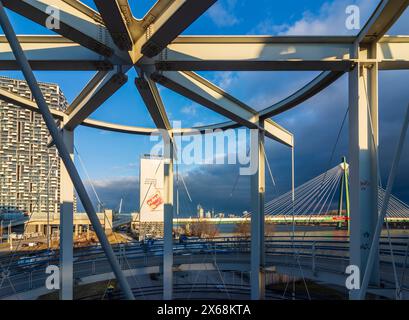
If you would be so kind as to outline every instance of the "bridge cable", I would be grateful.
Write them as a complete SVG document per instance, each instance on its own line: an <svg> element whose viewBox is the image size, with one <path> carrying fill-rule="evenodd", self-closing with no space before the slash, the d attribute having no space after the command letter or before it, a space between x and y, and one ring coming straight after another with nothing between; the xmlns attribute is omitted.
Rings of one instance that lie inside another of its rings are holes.
<svg viewBox="0 0 409 320"><path fill-rule="evenodd" d="M216 254L216 250L212 250L210 254L213 255L214 260L214 264L222 282L225 291L229 299L231 299L231 297L226 284L222 275L219 267L217 261ZM183 175L179 174L178 165L177 161L176 163L177 179L177 187L178 185L179 177L180 177L185 190L190 202L190 204L193 203L189 190L185 181ZM197 283L202 270L199 270L195 279L191 287L191 292L190 290L189 296L189 298L192 293L195 285ZM202 260L202 264L208 255L207 253L203 258ZM192 264L191 263L190 266L190 270L192 266ZM205 265L206 271L207 269L207 265ZM177 220L178 222L178 217Z"/></svg>
<svg viewBox="0 0 409 320"><path fill-rule="evenodd" d="M295 189L295 193L297 196L297 207L301 207L304 203L309 204L314 198L310 196L316 193L321 191L319 187L320 183L320 179L325 175L323 174L307 182L300 186ZM290 214L292 198L291 190L281 196L272 200L266 204L268 215L283 215ZM327 177L324 181L324 186L329 181L331 176L330 177L327 173ZM295 209L295 214L303 210L299 209Z"/></svg>
<svg viewBox="0 0 409 320"><path fill-rule="evenodd" d="M371 131L371 135L373 146L377 161L377 168L378 183L382 189L382 184L380 170L380 164L378 148L376 141L374 132L374 128L372 120L372 116L370 108L368 91L367 90L367 85L364 78L362 79L366 97L366 102L369 121ZM392 244L389 226L388 219L384 219L385 221L391 257L393 270L396 290L396 297L398 300L398 292L400 292L400 286L398 277ZM378 215L379 220L379 205L377 209Z"/></svg>
<svg viewBox="0 0 409 320"><path fill-rule="evenodd" d="M333 159L337 145L338 145L341 135L349 110L349 106L347 106L347 108L339 130L337 135L335 143L333 147L327 168L331 165L330 164L333 160ZM304 233L302 239L304 241L307 231L304 231ZM311 220L312 215L310 215L308 222L308 224ZM297 254L298 256L299 254L299 249ZM327 169L327 171L326 174L328 171Z"/></svg>
<svg viewBox="0 0 409 320"><path fill-rule="evenodd" d="M119 259L122 255L124 261L127 265L129 270L132 270L129 262L126 256L126 251L122 253L120 242L114 230L114 226L111 223L104 209L104 204L101 200L93 184L87 169L76 147L74 145L74 149L78 157L81 166L86 176L100 206L105 219L104 219L109 225L109 226L113 232L112 233L115 239L119 246L118 249ZM142 288L139 284L139 282L136 278L134 274L131 272L132 277L141 292L143 297L146 299L142 290ZM113 279L109 279L107 283L107 285L103 294L101 300L103 300L110 285Z"/></svg>
<svg viewBox="0 0 409 320"><path fill-rule="evenodd" d="M327 167L328 168L333 159L333 157L335 153L336 147L339 141L344 124L349 110L349 105L346 111L340 128L337 135L336 141L333 148ZM294 196L294 158L293 149L292 152L292 179L293 181L292 186L293 202L295 201ZM294 242L295 228L294 211L292 215L293 219L292 242ZM307 231L306 232L305 230L302 238L304 241ZM297 258L299 255L299 249L298 252L295 252ZM322 177L324 181L326 177L326 174ZM308 220L308 224L311 220L311 215ZM299 259L297 259L298 263L300 264ZM328 172L328 170L327 169L326 173ZM293 286L294 288L294 284L293 282Z"/></svg>
<svg viewBox="0 0 409 320"><path fill-rule="evenodd" d="M337 135L335 142L333 146L329 160L327 166L327 168L331 166L329 165L332 163L334 155L335 155L336 148L339 142L341 135L343 129L346 121L347 116L349 112L349 106L347 106L344 116L339 129ZM325 180L326 176L330 170L328 168L323 177L323 181ZM304 231L304 233L302 239L304 241L307 231ZM312 216L310 215L308 222L310 222Z"/></svg>
<svg viewBox="0 0 409 320"><path fill-rule="evenodd" d="M231 189L230 197L232 197L237 185L239 179L241 175L240 174L239 172L236 177L235 182L233 184L232 191ZM247 146L246 155L246 157L248 157L250 152L250 146L251 145Z"/></svg>
<svg viewBox="0 0 409 320"><path fill-rule="evenodd" d="M307 290L307 294L309 295L308 288L306 284L304 274L299 261L299 257L297 255L297 261L299 265L301 271L302 277L303 275L304 285L305 285ZM324 180L329 182L333 180L332 185L334 181L332 173L331 175L327 174L327 176ZM324 188L319 186L315 189L318 191L327 193L326 192L327 187ZM300 187L301 189L303 188L310 185L310 182L308 182L303 185L297 188L296 190L298 190ZM288 287L288 283L287 281L286 287L284 291L284 297ZM292 198L292 196L291 192L292 191L288 192L288 196ZM292 242L294 245L294 237L292 237ZM294 281L293 282L293 291L295 287ZM294 246L293 244L293 249L295 253L295 250ZM322 177L320 176L319 178L318 176L318 180ZM315 178L312 180L317 180L317 178ZM294 211L298 210L299 209L295 209ZM331 185L331 182L330 184L327 185ZM298 196L297 199L299 199Z"/></svg>
<svg viewBox="0 0 409 320"><path fill-rule="evenodd" d="M265 161L267 165L268 171L273 185L276 191L277 194L278 192L275 180L271 169L270 164L264 147L263 150Z"/></svg>

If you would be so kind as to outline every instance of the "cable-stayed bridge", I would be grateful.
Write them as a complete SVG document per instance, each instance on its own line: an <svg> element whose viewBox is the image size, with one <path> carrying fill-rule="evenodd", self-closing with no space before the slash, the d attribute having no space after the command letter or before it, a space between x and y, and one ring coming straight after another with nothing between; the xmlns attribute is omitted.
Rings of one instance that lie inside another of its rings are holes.
<svg viewBox="0 0 409 320"><path fill-rule="evenodd" d="M349 218L349 184L349 166L346 162L340 164L311 179L294 189L294 202L293 199L293 193L291 190L265 203L265 221L276 223L317 224L348 224ZM388 204L387 215L387 221L393 223L405 223L409 222L409 205L405 203L392 194ZM184 218L174 218L174 224L183 224L195 222L205 222L217 224L235 224L250 221L251 213L238 217L228 217L198 218L194 217ZM125 216L121 216L113 222L114 227L130 223L133 218L129 215ZM382 205L385 192L384 188L378 186L378 210L380 211Z"/></svg>
<svg viewBox="0 0 409 320"><path fill-rule="evenodd" d="M174 284L173 277L175 264L173 242L173 199L174 135L205 133L210 129L226 130L239 127L251 128L252 159L258 163L257 169L251 178L251 241L246 260L249 265L251 299L265 299L265 284L263 280L267 266L263 228L265 215L270 219L307 217L308 221L329 217L331 210L342 220L344 195L346 217L349 216L349 187L351 191L350 221L351 229L346 262L359 268L364 273L362 289L349 289L350 299L364 299L369 279L378 284L381 271L394 278L397 299L402 296L392 253L392 268L382 269L376 250L386 210L390 219L407 219L400 217L407 207L392 197L392 204L376 215L378 198L384 195L376 187L379 166L378 109L380 88L378 79L380 71L409 69L409 35L386 35L409 5L409 0L381 0L362 28L353 36L310 35L280 36L180 35L213 4L215 0L158 1L147 11L142 19L136 19L127 1L94 1L94 9L79 1L57 0L1 0L0 5L0 24L4 34L1 38L0 70L21 70L32 95L28 100L5 90L0 91L3 100L40 114L50 134L50 141L57 149L63 170L59 184L61 199L60 218L61 280L60 299L73 300L73 210L74 188L85 209L109 265L126 299L133 300L135 296L103 229L91 200L73 160L75 131L81 125L125 134L148 135L161 130L164 143L164 156L168 159L164 173L164 191L165 197L163 256L158 260L163 278L163 299L173 299ZM294 135L270 119L298 106L340 79L344 75L348 75L348 108L349 152L352 180L349 186L344 174L335 171L324 175L322 183L310 185L314 193L303 193L306 189L292 190L290 204L287 195L265 204L265 164L262 156L265 149L265 138L272 139L290 148L294 165ZM226 72L248 71L313 71L320 72L315 78L288 96L263 110L256 110L242 102L197 73L201 71ZM124 86L131 74L129 70L137 70L136 88L154 123L154 128L130 126L93 119L89 117ZM51 111L33 73L37 71L95 71L94 76L83 88L65 111ZM226 122L190 128L175 128L171 125L157 83L227 118ZM50 7L58 7L60 28L52 28L56 35L16 35L5 8L48 28ZM385 199L387 204L396 173L409 120L407 112L390 174ZM337 178L341 183L337 215L335 206ZM403 254L405 271L408 252ZM331 260L325 257L325 270ZM9 270L2 267L2 276Z"/></svg>
<svg viewBox="0 0 409 320"><path fill-rule="evenodd" d="M349 165L342 163L306 182L294 189L294 202L292 191L287 192L280 196L266 203L265 212L267 217L292 216L300 217L305 216L324 216L329 217L338 216L340 220L345 220L349 219L349 188L345 187L348 183L349 171ZM387 212L387 218L391 221L409 221L409 206L398 198L392 195L389 202ZM382 187L378 186L378 210L380 210L383 202L385 191ZM346 200L344 202L344 193ZM345 202L345 208L342 206Z"/></svg>

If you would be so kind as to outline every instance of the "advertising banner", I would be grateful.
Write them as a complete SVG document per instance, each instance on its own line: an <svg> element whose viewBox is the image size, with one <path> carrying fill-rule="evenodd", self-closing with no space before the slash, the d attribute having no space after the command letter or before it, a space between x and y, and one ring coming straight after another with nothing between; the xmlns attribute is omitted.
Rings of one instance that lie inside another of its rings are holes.
<svg viewBox="0 0 409 320"><path fill-rule="evenodd" d="M164 161L162 158L146 156L141 158L140 165L140 222L163 222L164 216L164 200L163 196L164 176Z"/></svg>

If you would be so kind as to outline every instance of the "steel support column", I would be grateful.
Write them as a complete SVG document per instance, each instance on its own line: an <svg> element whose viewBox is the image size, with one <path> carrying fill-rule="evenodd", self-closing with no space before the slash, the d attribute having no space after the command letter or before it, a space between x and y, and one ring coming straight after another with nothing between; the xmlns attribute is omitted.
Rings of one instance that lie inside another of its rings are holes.
<svg viewBox="0 0 409 320"><path fill-rule="evenodd" d="M358 266L361 280L366 266L378 216L378 162L377 158L378 146L378 69L377 63L369 64L357 63L353 70L349 73L349 146L351 192L350 195L351 205L350 238L350 264ZM373 264L371 284L377 285L379 281L379 255L377 251ZM372 58L372 49L359 49L359 55L367 54L367 58ZM358 290L350 290L350 299L356 299Z"/></svg>
<svg viewBox="0 0 409 320"><path fill-rule="evenodd" d="M264 236L264 213L265 209L264 205L265 187L265 174L264 145L264 131L255 129L250 130L251 147L251 165L254 171L251 177L251 263L251 300L257 300L264 299L265 295L265 276L264 271L265 259ZM263 120L259 125L263 126Z"/></svg>
<svg viewBox="0 0 409 320"><path fill-rule="evenodd" d="M0 24L9 42L17 62L20 67L30 89L42 115L44 121L56 146L60 156L64 164L88 216L98 238L114 273L126 298L132 300L134 299L133 294L125 277L118 263L117 259L107 238L105 235L98 217L83 183L71 157L70 153L67 149L59 130L50 111L33 72L23 51L7 15L4 8L2 1L0 1Z"/></svg>
<svg viewBox="0 0 409 320"><path fill-rule="evenodd" d="M174 147L172 139L168 139L168 136L164 135L164 211L164 243L163 266L163 300L171 300L173 297L173 159Z"/></svg>
<svg viewBox="0 0 409 320"><path fill-rule="evenodd" d="M60 293L60 300L73 300L73 211L74 191L74 187L72 183L68 172L66 169L62 160L60 160L60 166L61 170L60 177ZM72 161L74 158L74 131L62 130L62 136L66 147L71 156Z"/></svg>
<svg viewBox="0 0 409 320"><path fill-rule="evenodd" d="M396 176L398 169L405 140L406 135L408 130L409 122L409 105L406 113L397 147L395 153L388 179L387 186L383 200L381 211L378 218L375 234L372 242L372 246L369 255L368 261L366 267L362 285L359 294L359 299L365 299L365 297L370 277L371 267L374 261L373 260L377 253L375 250L377 250L379 241L381 234L383 225L385 220L393 186ZM397 300L402 298L401 285L400 286L394 259L392 254L391 258L392 258L394 277L396 289L396 298Z"/></svg>

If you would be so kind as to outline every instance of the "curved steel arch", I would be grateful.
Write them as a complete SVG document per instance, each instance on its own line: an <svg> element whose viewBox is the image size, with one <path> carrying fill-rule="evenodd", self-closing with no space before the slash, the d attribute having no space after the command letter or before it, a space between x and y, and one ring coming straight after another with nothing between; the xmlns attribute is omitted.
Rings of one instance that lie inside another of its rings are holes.
<svg viewBox="0 0 409 320"><path fill-rule="evenodd" d="M167 131L169 135L181 133L192 134L216 128L224 130L240 126L257 129L286 145L293 146L293 135L268 118L298 105L324 89L347 71L355 77L359 74L357 67L378 70L409 69L409 37L384 37L385 33L409 5L409 0L382 0L360 33L355 37L297 37L226 37L222 36L188 37L178 36L217 0L183 0L159 0L142 20L134 19L127 0L95 0L99 13L77 0L1 0L4 6L41 25L46 25L48 6L59 7L61 28L53 30L62 37L13 37L14 43L20 42L32 68L39 70L96 70L97 74L78 95L71 108L64 114L53 112L53 116L63 119L63 132L71 132L79 125L125 133L140 134L150 134L157 129L127 126L89 119L90 115L127 82L126 72L133 66L138 72L137 87L156 126ZM283 100L258 112L228 94L210 82L193 72L200 70L294 70L325 71L308 84ZM160 83L181 94L229 118L229 122L196 128L172 129L155 82ZM16 62L7 44L0 39L0 70L12 70L16 68ZM359 84L351 83L355 90L352 99L357 105ZM259 270L260 256L256 252L251 264ZM48 121L56 136L59 137L53 121ZM171 247L167 246L167 257L172 260ZM255 232L254 241L257 247L259 232ZM254 280L254 293L261 288ZM361 239L355 238L354 242L359 249ZM254 184L259 191L262 182L258 181ZM255 231L260 231L259 222L255 222ZM255 192L257 202L261 199L259 192ZM167 263L166 274L172 273ZM42 105L45 115L47 108Z"/></svg>
<svg viewBox="0 0 409 320"><path fill-rule="evenodd" d="M147 76L154 75L168 63L192 63L195 71L196 47L208 58L199 62L206 64L206 69L232 70L236 67L228 67L231 56L231 46L237 49L234 54L239 56L234 63L250 64L246 69L274 70L276 64L292 65L291 69L296 68L303 69L302 60L317 70L326 68L330 62L335 69L325 71L308 84L281 101L254 114L261 119L266 119L298 105L324 89L339 78L346 70L339 70L340 66L346 63L352 66L355 60L354 42L370 43L375 41L383 43L381 52L394 51L382 58L380 68L409 68L409 57L403 53L402 38L399 42L392 39L381 39L386 30L394 23L408 5L408 1L382 0L360 33L355 37L330 36L318 37L252 37L246 36L226 37L222 36L178 37L180 33L213 4L216 0L203 0L199 7L196 2L191 0L180 2L173 0L158 1L141 20L135 18L126 0L104 1L96 1L98 12L76 0L23 0L19 2L8 0L2 0L6 7L40 24L45 24L46 10L47 5L59 6L61 13L60 21L62 28L53 30L61 36L24 36L19 39L30 58L32 52L32 65L38 69L57 70L109 70L117 66L128 66L133 64L140 70L157 70ZM76 118L69 119L74 126L81 124L106 130L136 134L146 134L152 129L116 125L92 120L88 122L84 120L123 85L125 79L116 85L116 74L113 72L114 79L98 72L100 81L91 82L75 100L76 108L87 109ZM183 129L184 132L199 130L203 132L210 128L225 129L246 124L246 119L237 118L237 114L247 107L238 103L229 109L221 102L216 111L230 116L233 122L240 123L213 124L199 128ZM0 43L0 69L16 69L4 39ZM159 115L166 123L167 117L166 112L159 112L158 99L147 106L153 118ZM212 95L221 90L209 82L202 82L204 93ZM274 55L277 49L289 49L289 57L277 59ZM213 55L203 48L216 45L222 49L219 55ZM71 58L57 56L58 50L71 50L70 54ZM213 63L223 55L226 59L222 69ZM247 54L256 48L262 49L257 56L252 57ZM199 101L206 106L208 101L201 95ZM272 50L272 57L265 56L263 51ZM196 79L192 72L191 77L185 79L191 83ZM292 56L291 51L302 52L301 56ZM405 49L409 48L409 41L404 40ZM325 50L336 55L326 57ZM184 53L191 53L191 56L179 56ZM233 99L227 99L230 105ZM103 40L98 34L103 33ZM315 44L316 50L310 49Z"/></svg>
<svg viewBox="0 0 409 320"><path fill-rule="evenodd" d="M320 92L333 83L345 73L341 71L324 71L310 82L292 94L273 105L264 109L259 112L261 118L267 118L275 116L292 108L302 103Z"/></svg>

